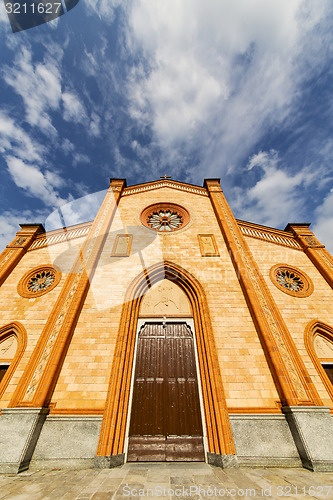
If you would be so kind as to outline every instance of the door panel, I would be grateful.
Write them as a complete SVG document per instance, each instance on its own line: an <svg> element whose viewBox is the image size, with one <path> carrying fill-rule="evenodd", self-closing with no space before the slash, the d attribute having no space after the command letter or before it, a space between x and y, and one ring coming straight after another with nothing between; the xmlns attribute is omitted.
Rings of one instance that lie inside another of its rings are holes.
<svg viewBox="0 0 333 500"><path fill-rule="evenodd" d="M139 334L138 343L129 440L128 461L203 461L204 457L201 418L193 339L191 329L184 323L169 323L164 326L160 323L145 323Z"/></svg>

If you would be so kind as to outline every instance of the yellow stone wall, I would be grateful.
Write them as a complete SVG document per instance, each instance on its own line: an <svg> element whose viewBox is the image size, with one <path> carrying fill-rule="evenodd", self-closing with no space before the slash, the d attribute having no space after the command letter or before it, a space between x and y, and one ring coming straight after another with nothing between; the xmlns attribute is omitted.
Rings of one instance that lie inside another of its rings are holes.
<svg viewBox="0 0 333 500"><path fill-rule="evenodd" d="M53 398L57 410L68 408L84 408L103 409L116 339L118 331L124 297L130 284L144 268L166 259L180 265L198 279L204 289L210 312L228 407L275 407L278 396L254 326L208 197L201 196L168 188L160 189L121 197L119 208L108 237L82 311ZM170 234L159 234L141 226L139 218L141 211L150 204L167 201L184 206L191 213L191 221L188 227ZM110 257L117 234L124 234L126 230L133 235L131 257ZM201 233L214 233L221 257L202 257L197 235Z"/></svg>
<svg viewBox="0 0 333 500"><path fill-rule="evenodd" d="M231 411L244 408L274 409L279 399L265 356L209 199L204 196L169 188L162 188L122 197L93 277L66 356L52 400L54 411L102 411L105 405L113 357L125 296L129 286L142 270L165 259L182 267L199 281L206 295L227 404ZM325 405L331 406L332 402L304 347L304 331L307 324L315 319L332 325L333 291L303 252L252 238L246 239L306 366ZM78 239L27 252L0 289L0 326L15 321L22 323L28 334L27 348L13 376L1 402L0 407L7 406L58 296L73 262L74 254L85 238ZM140 221L140 212L149 205L160 202L171 202L185 207L192 216L188 227L172 233L161 234L143 227ZM19 296L16 289L18 282L25 273L38 265L56 263L63 271L62 279L54 290L38 298L28 299ZM278 290L270 280L269 269L278 262L297 267L306 273L314 283L314 291L311 296L303 298L292 297ZM133 234L131 253L130 257L111 257L112 251L117 234ZM214 234L219 253L219 257L202 257L197 234Z"/></svg>
<svg viewBox="0 0 333 500"><path fill-rule="evenodd" d="M253 238L246 237L246 240L272 294L276 304L289 330L297 348L324 404L332 407L333 403L328 394L323 383L306 350L304 340L304 334L306 327L310 321L317 320L333 326L333 291L313 264L304 252L281 246ZM314 284L314 291L309 297L293 297L279 290L272 282L269 275L270 268L276 264L286 264L296 267L307 274Z"/></svg>
<svg viewBox="0 0 333 500"><path fill-rule="evenodd" d="M10 381L8 386L0 402L0 408L7 407L9 402L20 379L36 344L40 336L47 319L60 293L66 278L67 271L76 255L78 246L84 241L84 237L70 241L70 247L68 242L61 243L49 247L45 247L35 250L27 252L0 288L0 325L1 327L14 321L20 322L26 330L27 334L27 346L22 358ZM49 292L37 298L25 298L20 296L17 291L17 284L24 275L32 269L42 265L52 264L61 256L62 266L59 268L63 271L61 280L57 286Z"/></svg>

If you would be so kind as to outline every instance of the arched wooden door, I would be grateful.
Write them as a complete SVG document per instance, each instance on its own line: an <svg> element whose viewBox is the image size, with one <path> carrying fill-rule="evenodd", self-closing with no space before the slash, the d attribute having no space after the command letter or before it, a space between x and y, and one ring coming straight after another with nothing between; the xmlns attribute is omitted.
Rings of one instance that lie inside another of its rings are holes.
<svg viewBox="0 0 333 500"><path fill-rule="evenodd" d="M185 322L163 323L146 322L139 331L129 436L128 461L204 461L203 435L194 347L193 334L190 328Z"/></svg>

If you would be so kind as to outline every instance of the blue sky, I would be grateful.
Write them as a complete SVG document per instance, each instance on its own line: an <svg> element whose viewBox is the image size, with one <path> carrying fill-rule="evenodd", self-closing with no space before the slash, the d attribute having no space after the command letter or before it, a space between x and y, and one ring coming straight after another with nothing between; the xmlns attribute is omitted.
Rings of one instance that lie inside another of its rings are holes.
<svg viewBox="0 0 333 500"><path fill-rule="evenodd" d="M22 222L44 222L52 211L77 199L107 188L109 177L126 177L128 185L157 179L165 173L177 180L201 185L205 177L220 177L222 188L237 218L283 229L288 222L311 222L316 235L333 253L333 106L332 95L333 5L329 0L167 0L81 0L76 7L56 20L29 30L12 34L4 6L0 3L0 173L0 248L11 240ZM93 214L93 197L88 197L80 214L64 209L67 224L91 219Z"/></svg>

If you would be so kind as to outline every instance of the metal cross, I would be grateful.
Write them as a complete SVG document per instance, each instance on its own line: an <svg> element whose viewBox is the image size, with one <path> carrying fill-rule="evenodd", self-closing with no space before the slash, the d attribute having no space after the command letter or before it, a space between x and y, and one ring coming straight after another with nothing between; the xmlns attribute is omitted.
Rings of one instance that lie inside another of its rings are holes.
<svg viewBox="0 0 333 500"><path fill-rule="evenodd" d="M171 176L167 176L166 173L164 176L160 176L161 179L166 179L164 180L168 179L171 179Z"/></svg>

